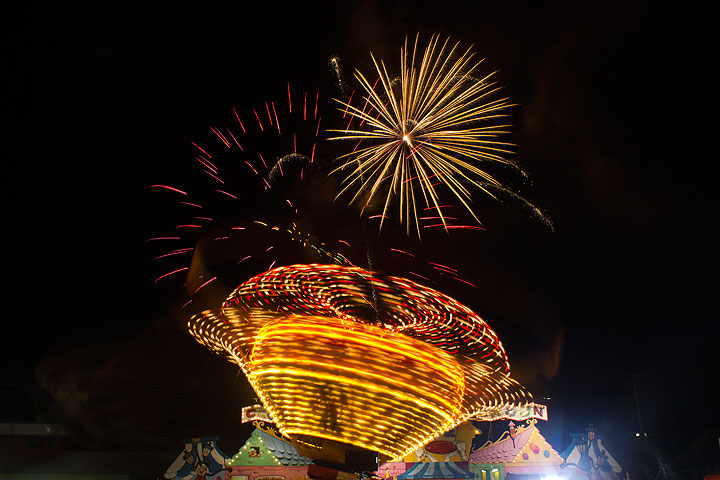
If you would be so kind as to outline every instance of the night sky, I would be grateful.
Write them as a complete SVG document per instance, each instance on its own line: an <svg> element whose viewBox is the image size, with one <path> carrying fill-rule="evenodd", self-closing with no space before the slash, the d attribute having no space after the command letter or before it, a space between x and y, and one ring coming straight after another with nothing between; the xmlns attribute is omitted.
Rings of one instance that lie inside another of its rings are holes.
<svg viewBox="0 0 720 480"><path fill-rule="evenodd" d="M554 232L516 203L478 198L477 208L486 230L428 237L420 244L388 229L375 242L391 242L461 269L476 288L446 281L437 287L482 314L503 340L515 375L529 385L538 399L549 397L550 423L540 426L558 451L567 447L570 432L583 431L591 421L619 445L639 430L633 378L637 387L642 423L651 443L671 459L718 424L710 394L717 375L717 311L714 305L715 150L709 146L716 124L717 87L708 71L710 36L707 12L669 9L638 1L578 6L574 3L399 2L388 6L379 1L308 6L301 2L288 7L269 1L246 7L85 7L32 5L15 12L3 34L5 153L4 172L5 334L2 421L62 421L86 443L125 448L173 448L185 435L220 434L233 450L248 429L239 426L239 408L253 398L236 368L197 345L181 330L176 308L182 297L178 284L153 282L159 271L147 239L173 226L173 220L152 184L206 182L194 176L192 142L212 144L211 125L230 125L234 108L245 110L286 94L287 82L298 89L319 90L325 100L337 95L327 60L337 54L349 81L355 68L370 72L370 52L396 67L404 37L439 33L473 45L487 72L498 69L497 77L514 106L510 111L517 161L529 175L528 183L506 178L553 221ZM378 254L377 263L395 275L409 266ZM259 198L244 204L237 216L247 218L266 207ZM328 100L324 103L328 127L337 114Z"/></svg>

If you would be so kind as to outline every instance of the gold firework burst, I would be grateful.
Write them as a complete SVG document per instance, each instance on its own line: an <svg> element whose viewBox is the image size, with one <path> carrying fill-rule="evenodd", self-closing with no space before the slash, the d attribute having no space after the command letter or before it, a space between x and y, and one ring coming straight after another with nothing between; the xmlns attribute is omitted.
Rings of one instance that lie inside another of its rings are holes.
<svg viewBox="0 0 720 480"><path fill-rule="evenodd" d="M470 213L476 221L480 223L471 206L471 186L476 187L496 199L493 192L507 191L482 165L489 162L513 165L506 157L512 144L498 141L497 137L507 132L502 111L510 106L506 98L492 99L500 88L491 79L492 73L480 79L472 75L482 61L475 61L471 47L463 52L457 43L451 46L448 39L441 42L439 36L433 35L421 56L418 51L418 36L409 51L407 38L401 52L401 69L399 78L391 78L383 61L379 62L371 55L379 77L373 86L359 70L355 75L362 88L365 104L362 108L337 100L353 120L346 130L334 130L334 139L358 141L355 151L339 157L344 163L332 172L349 171L339 196L354 189L351 204L365 194L364 211L383 191L385 196L380 229L386 219L391 200L399 196L399 216L409 235L411 223L415 225L419 236L418 205L421 201L428 210L435 210L443 228L448 229L448 219L440 204L440 189L447 189Z"/></svg>

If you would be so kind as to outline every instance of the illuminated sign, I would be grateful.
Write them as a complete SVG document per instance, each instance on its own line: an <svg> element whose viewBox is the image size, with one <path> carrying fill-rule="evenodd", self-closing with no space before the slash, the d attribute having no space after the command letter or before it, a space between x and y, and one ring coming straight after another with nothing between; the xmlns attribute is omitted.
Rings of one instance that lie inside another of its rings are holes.
<svg viewBox="0 0 720 480"><path fill-rule="evenodd" d="M531 419L535 419L547 421L548 419L548 415L547 406L533 403L529 403L521 406L507 406L504 408L498 409L494 412L495 420L506 419L521 421Z"/></svg>
<svg viewBox="0 0 720 480"><path fill-rule="evenodd" d="M273 423L269 415L262 405L254 405L250 406L242 407L241 418L241 423L244 423L257 420Z"/></svg>

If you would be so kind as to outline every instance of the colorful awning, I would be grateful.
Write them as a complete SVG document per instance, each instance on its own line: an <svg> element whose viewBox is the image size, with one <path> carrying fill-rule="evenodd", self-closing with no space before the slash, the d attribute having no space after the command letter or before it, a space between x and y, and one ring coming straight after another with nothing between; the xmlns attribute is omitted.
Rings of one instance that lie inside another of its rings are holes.
<svg viewBox="0 0 720 480"><path fill-rule="evenodd" d="M454 462L419 462L397 477L398 480L415 479L456 479L473 478L474 475Z"/></svg>

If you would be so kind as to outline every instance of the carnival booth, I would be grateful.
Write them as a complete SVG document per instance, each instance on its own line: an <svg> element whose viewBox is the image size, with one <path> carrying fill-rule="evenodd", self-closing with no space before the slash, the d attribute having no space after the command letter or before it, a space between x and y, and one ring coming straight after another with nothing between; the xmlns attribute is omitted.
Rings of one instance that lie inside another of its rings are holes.
<svg viewBox="0 0 720 480"><path fill-rule="evenodd" d="M533 419L518 427L511 421L508 429L494 442L489 441L478 448L473 448L473 440L477 441L479 432L471 422L465 422L404 457L402 461L381 463L374 474L384 480L516 480L557 476L573 480L619 480L612 475L622 470L607 452L592 426L587 435L573 435L573 443L562 455L557 453L541 434L537 427L537 421ZM230 458L217 448L217 437L188 439L183 451L165 473L165 479L190 480L308 480L312 477L332 480L357 479L361 476L322 467L300 453L294 445L279 433L275 425L257 417L260 409L247 413L255 428L243 446Z"/></svg>
<svg viewBox="0 0 720 480"><path fill-rule="evenodd" d="M473 440L479 432L470 421L462 424L404 458L402 462L383 463L380 467L378 473L379 478L397 480L440 479L507 480L511 479L534 478L560 474L563 460L560 456L540 433L535 420L531 420L517 428L514 422L510 421L508 431L504 432L498 440L486 443L477 449L472 449Z"/></svg>
<svg viewBox="0 0 720 480"><path fill-rule="evenodd" d="M501 435L499 439L493 442L489 441L469 455L469 468L477 480L506 480L528 478L534 478L560 474L560 465L564 462L560 456L540 433L535 420L529 420L525 425L518 427L511 420L508 430Z"/></svg>
<svg viewBox="0 0 720 480"><path fill-rule="evenodd" d="M387 479L405 480L428 479L470 479L474 477L468 466L468 452L473 439L478 432L470 422L465 422L403 458L403 462L393 462L383 463L378 470L378 476Z"/></svg>
<svg viewBox="0 0 720 480"><path fill-rule="evenodd" d="M584 433L570 433L572 441L566 450L560 454L564 462L562 466L562 477L571 480L575 479L600 480L617 480L622 478L622 468L615 459L607 450L603 444L601 435L597 435L597 429L591 423Z"/></svg>
<svg viewBox="0 0 720 480"><path fill-rule="evenodd" d="M185 439L185 447L174 462L168 468L164 474L164 478L172 480L225 480L226 474L226 467L230 458L218 448L217 443L218 437L204 437L202 438Z"/></svg>
<svg viewBox="0 0 720 480"><path fill-rule="evenodd" d="M228 463L228 480L307 480L308 466L313 463L310 459L299 454L296 448L282 437L273 425L262 422L254 422L256 427L246 442Z"/></svg>

